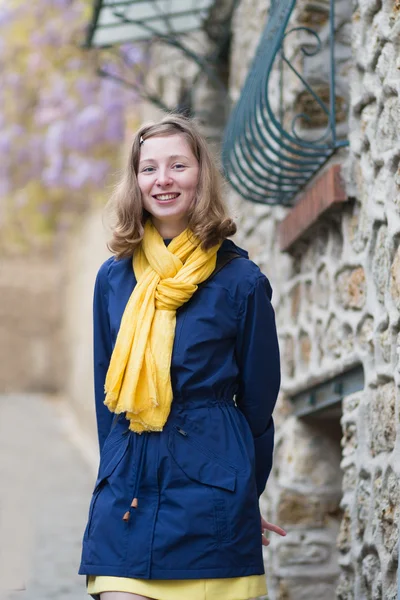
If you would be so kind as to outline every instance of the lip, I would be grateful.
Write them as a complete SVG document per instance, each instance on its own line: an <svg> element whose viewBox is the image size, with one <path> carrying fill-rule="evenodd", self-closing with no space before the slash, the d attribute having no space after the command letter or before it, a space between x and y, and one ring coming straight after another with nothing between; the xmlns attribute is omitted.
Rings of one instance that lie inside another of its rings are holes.
<svg viewBox="0 0 400 600"><path fill-rule="evenodd" d="M170 204L174 202L179 198L181 194L178 192L164 192L166 193L161 193L156 195L152 195L153 198L159 203L163 205L165 205ZM171 194L176 194L176 197L172 198L168 200L160 200L157 196L169 195Z"/></svg>

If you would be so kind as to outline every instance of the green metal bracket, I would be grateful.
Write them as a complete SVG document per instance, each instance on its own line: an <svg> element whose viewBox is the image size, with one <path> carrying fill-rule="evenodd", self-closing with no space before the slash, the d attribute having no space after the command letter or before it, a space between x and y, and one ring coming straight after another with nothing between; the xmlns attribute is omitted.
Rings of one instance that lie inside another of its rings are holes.
<svg viewBox="0 0 400 600"><path fill-rule="evenodd" d="M253 63L242 91L241 96L231 115L225 131L222 154L225 175L235 190L246 199L263 204L275 204L292 205L296 195L334 153L339 148L348 145L348 140L338 140L336 129L335 60L335 1L331 0L329 20L330 36L329 48L330 56L330 96L328 106L285 53L285 40L295 32L306 32L314 42L313 47L303 44L300 49L304 57L316 56L322 49L322 43L318 32L307 26L288 28L288 24L297 0L276 0L271 5L270 16L262 37ZM312 126L312 117L303 113L295 115L289 124L283 105L284 68L289 70L300 82L302 87L326 116L328 125L323 135L316 139L302 136L297 130L300 119ZM278 110L273 109L271 103L271 76L276 59L278 61L280 82L280 105Z"/></svg>
<svg viewBox="0 0 400 600"><path fill-rule="evenodd" d="M343 398L348 395L364 389L364 371L362 366L359 365L327 381L306 390L291 397L290 399L294 408L294 414L298 416L309 416L320 412L326 409L340 404Z"/></svg>

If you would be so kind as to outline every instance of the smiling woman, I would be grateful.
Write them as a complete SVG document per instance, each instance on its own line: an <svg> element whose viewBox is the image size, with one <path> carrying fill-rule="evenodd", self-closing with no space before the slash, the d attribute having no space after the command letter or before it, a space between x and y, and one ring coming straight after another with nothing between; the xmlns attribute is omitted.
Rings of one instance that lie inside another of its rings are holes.
<svg viewBox="0 0 400 600"><path fill-rule="evenodd" d="M138 182L142 195L144 209L151 215L153 223L163 238L173 238L187 227L189 219L189 213L195 200L199 177L199 164L191 149L189 144L181 134L177 134L166 137L152 137L141 144L141 154L138 172Z"/></svg>
<svg viewBox="0 0 400 600"><path fill-rule="evenodd" d="M116 256L103 263L97 276L94 299L94 353L96 410L100 451L100 464L84 537L80 573L88 575L88 593L100 600L133 600L140 597L155 600L245 600L266 594L262 546L269 543L261 533L266 529L284 535L284 531L261 518L258 501L271 470L274 429L272 415L280 383L279 351L269 282L243 250L227 239L237 228L226 213L219 185L219 174L205 141L191 121L174 114L153 125L142 126L134 138L126 175L112 198L117 218L110 246Z"/></svg>
<svg viewBox="0 0 400 600"><path fill-rule="evenodd" d="M143 238L144 224L150 214L157 220L158 225L163 227L163 237L170 239L188 227L200 240L204 249L209 248L236 232L236 225L227 215L221 192L220 175L207 143L189 120L177 115L170 115L158 123L142 126L134 137L126 171L110 200L108 208L114 213L115 225L109 247L119 258L131 256L134 250ZM177 199L166 199L164 194L179 193Z"/></svg>

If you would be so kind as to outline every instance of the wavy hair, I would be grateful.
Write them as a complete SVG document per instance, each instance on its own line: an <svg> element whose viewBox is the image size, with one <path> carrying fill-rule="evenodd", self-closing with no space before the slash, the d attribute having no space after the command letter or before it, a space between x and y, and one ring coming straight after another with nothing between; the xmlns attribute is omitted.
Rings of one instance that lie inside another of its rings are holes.
<svg viewBox="0 0 400 600"><path fill-rule="evenodd" d="M137 177L140 155L140 142L155 136L167 136L180 134L184 136L199 164L199 177L195 200L189 213L188 228L200 241L203 248L208 249L236 232L236 225L227 213L221 190L221 177L205 138L200 133L193 121L180 115L172 114L155 123L144 124L135 134L129 155L128 164L107 205L107 210L113 214L112 237L108 244L109 249L119 258L130 257L143 238L145 222L150 215L144 208Z"/></svg>

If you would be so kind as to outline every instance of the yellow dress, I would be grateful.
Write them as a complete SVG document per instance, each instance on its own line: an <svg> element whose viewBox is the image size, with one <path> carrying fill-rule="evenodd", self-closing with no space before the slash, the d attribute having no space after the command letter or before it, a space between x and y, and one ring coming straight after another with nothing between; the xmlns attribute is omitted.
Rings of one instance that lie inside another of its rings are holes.
<svg viewBox="0 0 400 600"><path fill-rule="evenodd" d="M146 596L156 600L233 600L247 600L268 594L264 574L233 578L182 580L150 580L103 576L89 576L87 590L89 594L97 594L107 591L117 591L133 593Z"/></svg>

